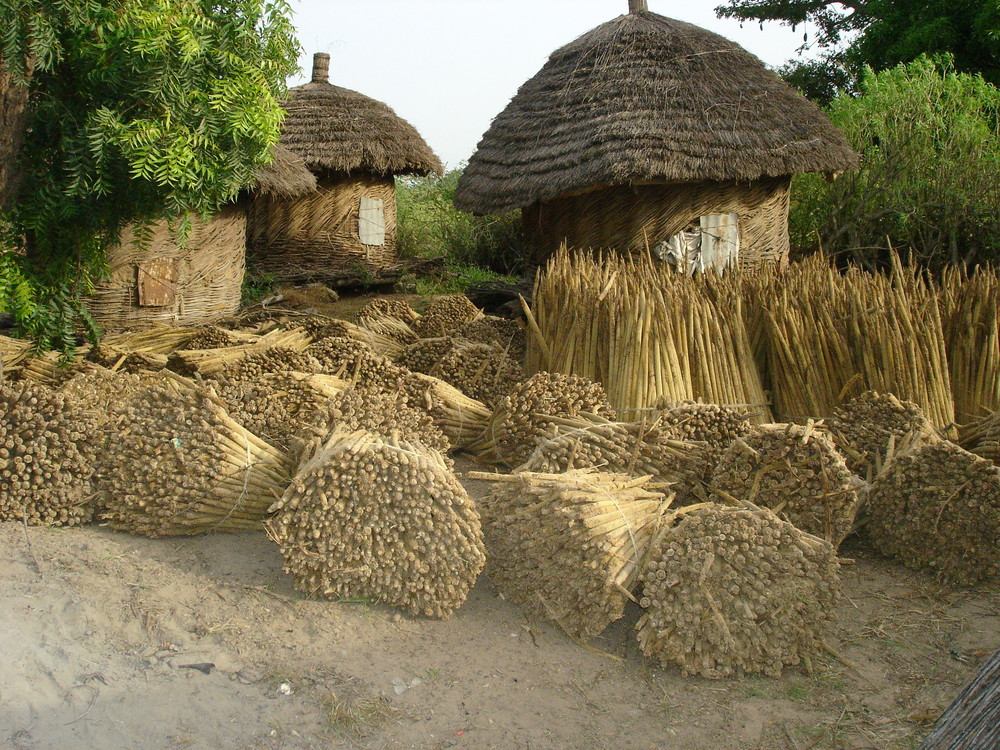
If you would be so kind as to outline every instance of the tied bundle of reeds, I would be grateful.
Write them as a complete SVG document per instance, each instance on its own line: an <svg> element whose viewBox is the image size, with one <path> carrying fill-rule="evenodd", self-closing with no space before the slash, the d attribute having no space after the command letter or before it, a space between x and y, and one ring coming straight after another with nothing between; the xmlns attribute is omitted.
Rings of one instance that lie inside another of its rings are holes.
<svg viewBox="0 0 1000 750"><path fill-rule="evenodd" d="M526 329L521 322L505 318L488 315L484 316L466 324L456 332L455 336L475 343L491 344L501 348L515 361L519 363L523 362L526 351L527 341Z"/></svg>
<svg viewBox="0 0 1000 750"><path fill-rule="evenodd" d="M964 269L948 268L942 279L942 304L947 338L946 342L957 421L963 425L1000 408L1000 275L995 267L979 267L970 275Z"/></svg>
<svg viewBox="0 0 1000 750"><path fill-rule="evenodd" d="M676 439L703 444L701 471L701 479L707 481L712 474L722 454L736 438L748 436L753 430L754 425L749 416L747 409L690 401L672 405L659 405L658 423Z"/></svg>
<svg viewBox="0 0 1000 750"><path fill-rule="evenodd" d="M410 345L419 338L411 326L421 317L411 309L406 303L399 300L375 299L364 306L357 314L356 319L359 326L365 329L398 342L404 345Z"/></svg>
<svg viewBox="0 0 1000 750"><path fill-rule="evenodd" d="M512 390L500 403L480 437L465 449L480 461L504 463L514 466L524 463L534 451L537 442L555 427L550 417L571 418L583 412L609 417L615 414L608 404L604 389L600 384L581 377L556 373L539 372Z"/></svg>
<svg viewBox="0 0 1000 750"><path fill-rule="evenodd" d="M218 375L227 369L231 369L248 356L261 353L270 348L277 347L298 352L304 351L310 344L312 340L308 333L300 328L283 329L277 328L247 343L232 346L204 349L183 349L173 352L170 357L170 367L181 374L200 374L206 376Z"/></svg>
<svg viewBox="0 0 1000 750"><path fill-rule="evenodd" d="M984 458L991 460L996 464L1000 465L1000 410L988 414L963 427L961 431L961 446L966 449Z"/></svg>
<svg viewBox="0 0 1000 750"><path fill-rule="evenodd" d="M593 414L581 413L573 417L549 417L554 431L539 439L533 453L517 471L558 473L579 469L591 469L632 476L649 474L659 482L669 484L675 493L689 498L696 484L702 479L707 450L707 444L674 439L672 432L659 420L642 421L630 423L615 422Z"/></svg>
<svg viewBox="0 0 1000 750"><path fill-rule="evenodd" d="M297 372L277 372L246 379L225 379L214 383L213 387L232 417L244 427L280 450L289 451L293 441L327 404L331 400L352 386L349 382L331 376Z"/></svg>
<svg viewBox="0 0 1000 750"><path fill-rule="evenodd" d="M194 534L218 530L231 531L260 528L269 505L286 488L291 476L288 456L251 433L230 416L217 396L209 389L177 380L164 387L147 387L126 402L109 425L108 440L98 459L97 480L103 517L114 528L153 537Z"/></svg>
<svg viewBox="0 0 1000 750"><path fill-rule="evenodd" d="M529 373L545 370L576 375L603 383L610 402L627 420L658 403L697 399L720 404L749 405L769 419L767 401L744 324L738 284L728 278L707 276L695 279L675 272L646 255L635 256L571 254L564 249L554 255L536 281L529 323L532 335L529 339L526 368Z"/></svg>
<svg viewBox="0 0 1000 750"><path fill-rule="evenodd" d="M770 378L777 414L788 421L802 422L811 417L828 417L843 399L867 390L892 393L919 405L936 428L949 429L954 423L955 413L944 341L944 331L936 291L931 282L916 271L905 269L896 258L890 273L873 275L854 269L842 274L821 257L793 266L781 277L781 283L768 287L774 294L757 302L764 307Z"/></svg>
<svg viewBox="0 0 1000 750"><path fill-rule="evenodd" d="M404 608L409 613L441 618L449 618L465 600L484 565L485 557L479 513L439 452L395 436L381 437L365 431L335 431L304 460L290 486L271 509L277 515L267 523L268 533L280 547L285 560L285 570L294 577L296 589L308 596L370 600Z"/></svg>
<svg viewBox="0 0 1000 750"><path fill-rule="evenodd" d="M429 374L438 363L451 349L455 343L455 339L451 337L423 338L406 347L398 359L399 364L416 373Z"/></svg>
<svg viewBox="0 0 1000 750"><path fill-rule="evenodd" d="M453 385L467 395L482 402L491 408L495 408L508 393L525 378L521 366L510 357L505 350L494 344L474 343L455 338L451 347L428 373Z"/></svg>
<svg viewBox="0 0 1000 750"><path fill-rule="evenodd" d="M279 374L288 372L315 373L321 369L321 364L307 351L300 351L294 348L279 346L273 346L247 355L227 365L221 372L215 373L213 377L248 381L259 379L271 374Z"/></svg>
<svg viewBox="0 0 1000 750"><path fill-rule="evenodd" d="M881 394L874 391L866 391L834 409L832 417L828 423L838 449L845 458L848 468L856 475L870 479L878 473L886 457L893 449L894 444L913 432L923 432L932 437L934 431L919 406L910 401L902 401L891 393Z"/></svg>
<svg viewBox="0 0 1000 750"><path fill-rule="evenodd" d="M779 676L784 667L806 661L823 645L824 631L833 618L839 594L839 567L835 549L827 542L810 535L782 520L769 510L749 506L731 507L708 503L680 509L668 515L652 545L641 575L643 614L636 627L642 653L666 664L676 664L684 673L719 678L741 673Z"/></svg>
<svg viewBox="0 0 1000 750"><path fill-rule="evenodd" d="M472 442L482 434L493 412L483 403L466 395L450 384L428 375L412 373L412 381L423 385L423 394L420 405L427 410L436 425L449 439L453 449L460 449Z"/></svg>
<svg viewBox="0 0 1000 750"><path fill-rule="evenodd" d="M122 349L100 342L89 352L89 358L94 362L116 372L140 374L145 374L157 372L166 368L169 362L169 357L165 354L138 352Z"/></svg>
<svg viewBox="0 0 1000 750"><path fill-rule="evenodd" d="M96 425L102 425L108 421L114 412L124 401L144 388L155 383L159 376L152 375L142 375L115 370L89 363L59 388L59 393L92 415Z"/></svg>
<svg viewBox="0 0 1000 750"><path fill-rule="evenodd" d="M90 521L94 511L90 481L99 438L94 428L95 421L89 413L64 396L41 386L26 382L0 387L0 521L23 521L31 525L72 525Z"/></svg>
<svg viewBox="0 0 1000 750"><path fill-rule="evenodd" d="M632 599L641 565L658 522L671 500L652 485L648 476L638 478L589 470L576 470L559 474L526 472L508 475L471 472L470 477L495 481L496 487L483 502L486 543L491 562L491 577L506 595L522 604L529 612L556 622L573 638L583 639L599 635L608 625L621 617L627 600Z"/></svg>
<svg viewBox="0 0 1000 750"><path fill-rule="evenodd" d="M763 425L746 437L736 439L722 455L711 480L711 487L723 496L764 506L802 530L825 539L837 547L852 530L861 500L857 491L861 483L851 472L829 436L810 422L804 426L789 424Z"/></svg>
<svg viewBox="0 0 1000 750"><path fill-rule="evenodd" d="M413 323L413 328L420 338L429 338L453 335L457 331L466 324L481 317L483 313L464 295L447 295L435 299L427 308L419 319Z"/></svg>
<svg viewBox="0 0 1000 750"><path fill-rule="evenodd" d="M30 381L36 384L52 388L57 388L82 369L86 356L90 350L90 346L82 346L63 353L52 351L43 352L26 358L12 374L16 379Z"/></svg>
<svg viewBox="0 0 1000 750"><path fill-rule="evenodd" d="M997 575L1000 571L1000 467L945 440L927 442L926 436L919 433L902 441L896 453L890 456L874 481L868 497L868 533L876 549L912 568L932 571L942 580L959 585L970 585Z"/></svg>
<svg viewBox="0 0 1000 750"><path fill-rule="evenodd" d="M122 351L148 354L165 355L182 348L210 348L206 346L187 346L205 330L221 330L211 326L204 328L176 327L155 321L151 327L137 331L127 331L106 335L102 340L103 344Z"/></svg>
<svg viewBox="0 0 1000 750"><path fill-rule="evenodd" d="M24 360L30 356L32 347L32 343L28 341L16 339L5 336L0 336L0 361L4 370L10 370L17 367Z"/></svg>

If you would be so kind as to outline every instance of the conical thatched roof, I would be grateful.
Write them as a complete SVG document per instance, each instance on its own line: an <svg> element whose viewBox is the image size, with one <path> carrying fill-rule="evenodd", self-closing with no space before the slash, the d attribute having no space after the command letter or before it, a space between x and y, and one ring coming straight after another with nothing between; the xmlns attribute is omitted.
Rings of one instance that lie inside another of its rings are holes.
<svg viewBox="0 0 1000 750"><path fill-rule="evenodd" d="M399 117L388 105L354 91L331 85L328 80L329 55L319 53L314 58L313 81L291 89L283 105L287 113L282 128L282 144L304 160L310 170L349 173L363 172L383 175L406 174L425 175L442 171L441 162L412 125Z"/></svg>
<svg viewBox="0 0 1000 750"><path fill-rule="evenodd" d="M806 172L836 172L856 167L858 158L845 139L818 107L794 91L744 48L706 29L639 9L601 25L553 53L543 68L525 83L482 138L459 183L454 202L461 210L492 214L597 186L649 181L679 182L744 180Z"/></svg>
<svg viewBox="0 0 1000 750"><path fill-rule="evenodd" d="M304 161L279 143L272 150L273 160L271 164L261 167L258 171L253 190L260 194L275 198L292 198L313 192L317 189L316 177L306 166Z"/></svg>

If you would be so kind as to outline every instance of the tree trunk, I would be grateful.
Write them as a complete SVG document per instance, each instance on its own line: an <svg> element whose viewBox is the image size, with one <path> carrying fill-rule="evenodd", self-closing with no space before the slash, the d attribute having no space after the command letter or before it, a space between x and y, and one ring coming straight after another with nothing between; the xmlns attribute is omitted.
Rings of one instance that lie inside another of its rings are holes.
<svg viewBox="0 0 1000 750"><path fill-rule="evenodd" d="M0 210L8 206L15 196L19 187L21 174L18 159L20 148L27 125L29 112L27 105L28 101L28 86L17 82L0 63Z"/></svg>

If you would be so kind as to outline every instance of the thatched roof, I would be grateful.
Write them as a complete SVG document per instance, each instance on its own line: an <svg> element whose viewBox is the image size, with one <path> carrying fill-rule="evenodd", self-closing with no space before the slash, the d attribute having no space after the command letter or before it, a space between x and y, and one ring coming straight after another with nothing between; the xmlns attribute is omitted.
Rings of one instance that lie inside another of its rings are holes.
<svg viewBox="0 0 1000 750"><path fill-rule="evenodd" d="M304 161L285 147L279 144L272 149L273 163L260 168L257 173L257 179L252 189L257 193L275 198L293 198L316 191L317 185L316 177L306 166Z"/></svg>
<svg viewBox="0 0 1000 750"><path fill-rule="evenodd" d="M424 175L442 172L441 162L412 125L402 119L387 105L355 91L331 85L328 80L329 55L321 53L315 56L312 82L291 89L283 105L287 113L282 128L282 143L303 159L311 170L347 173L365 172L383 175L406 174Z"/></svg>
<svg viewBox="0 0 1000 750"><path fill-rule="evenodd" d="M525 83L483 136L459 183L454 203L462 210L491 214L599 186L645 182L739 181L804 172L837 172L856 167L858 159L843 136L818 108L767 70L760 60L736 44L704 28L639 9L601 25L554 52L541 70Z"/></svg>

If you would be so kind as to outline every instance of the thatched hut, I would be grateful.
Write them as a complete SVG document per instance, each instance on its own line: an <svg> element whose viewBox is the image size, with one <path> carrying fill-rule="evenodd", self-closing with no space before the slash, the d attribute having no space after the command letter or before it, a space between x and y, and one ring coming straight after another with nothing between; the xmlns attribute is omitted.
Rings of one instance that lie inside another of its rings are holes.
<svg viewBox="0 0 1000 750"><path fill-rule="evenodd" d="M636 251L649 248L687 268L725 265L737 256L743 266L786 257L789 246L787 223L790 178L797 172L837 173L857 166L857 155L820 109L785 84L758 59L734 43L701 27L648 12L645 0L630 0L630 12L594 29L554 52L540 71L523 86L483 136L458 185L455 201L459 209L485 215L522 208L527 245L539 262L565 242L572 247Z"/></svg>
<svg viewBox="0 0 1000 750"><path fill-rule="evenodd" d="M281 142L302 159L318 179L317 193L289 200L264 196L253 201L248 228L249 259L255 268L284 280L338 280L345 277L378 276L381 270L396 263L396 212L395 175L425 175L442 172L442 164L413 126L399 117L389 106L359 93L329 84L329 54L315 54L312 81L289 90Z"/></svg>
<svg viewBox="0 0 1000 750"><path fill-rule="evenodd" d="M233 314L239 306L245 266L247 211L251 195L265 196L269 199L288 200L316 191L316 180L302 160L282 146L276 146L273 163L258 171L256 184L237 200L206 220L195 217L187 243L178 242L178 227L163 219L148 227L129 227L123 233L119 243L108 252L109 276L96 287L88 302L88 308L95 319L107 328L139 326L157 321L179 324L195 324L213 321Z"/></svg>

